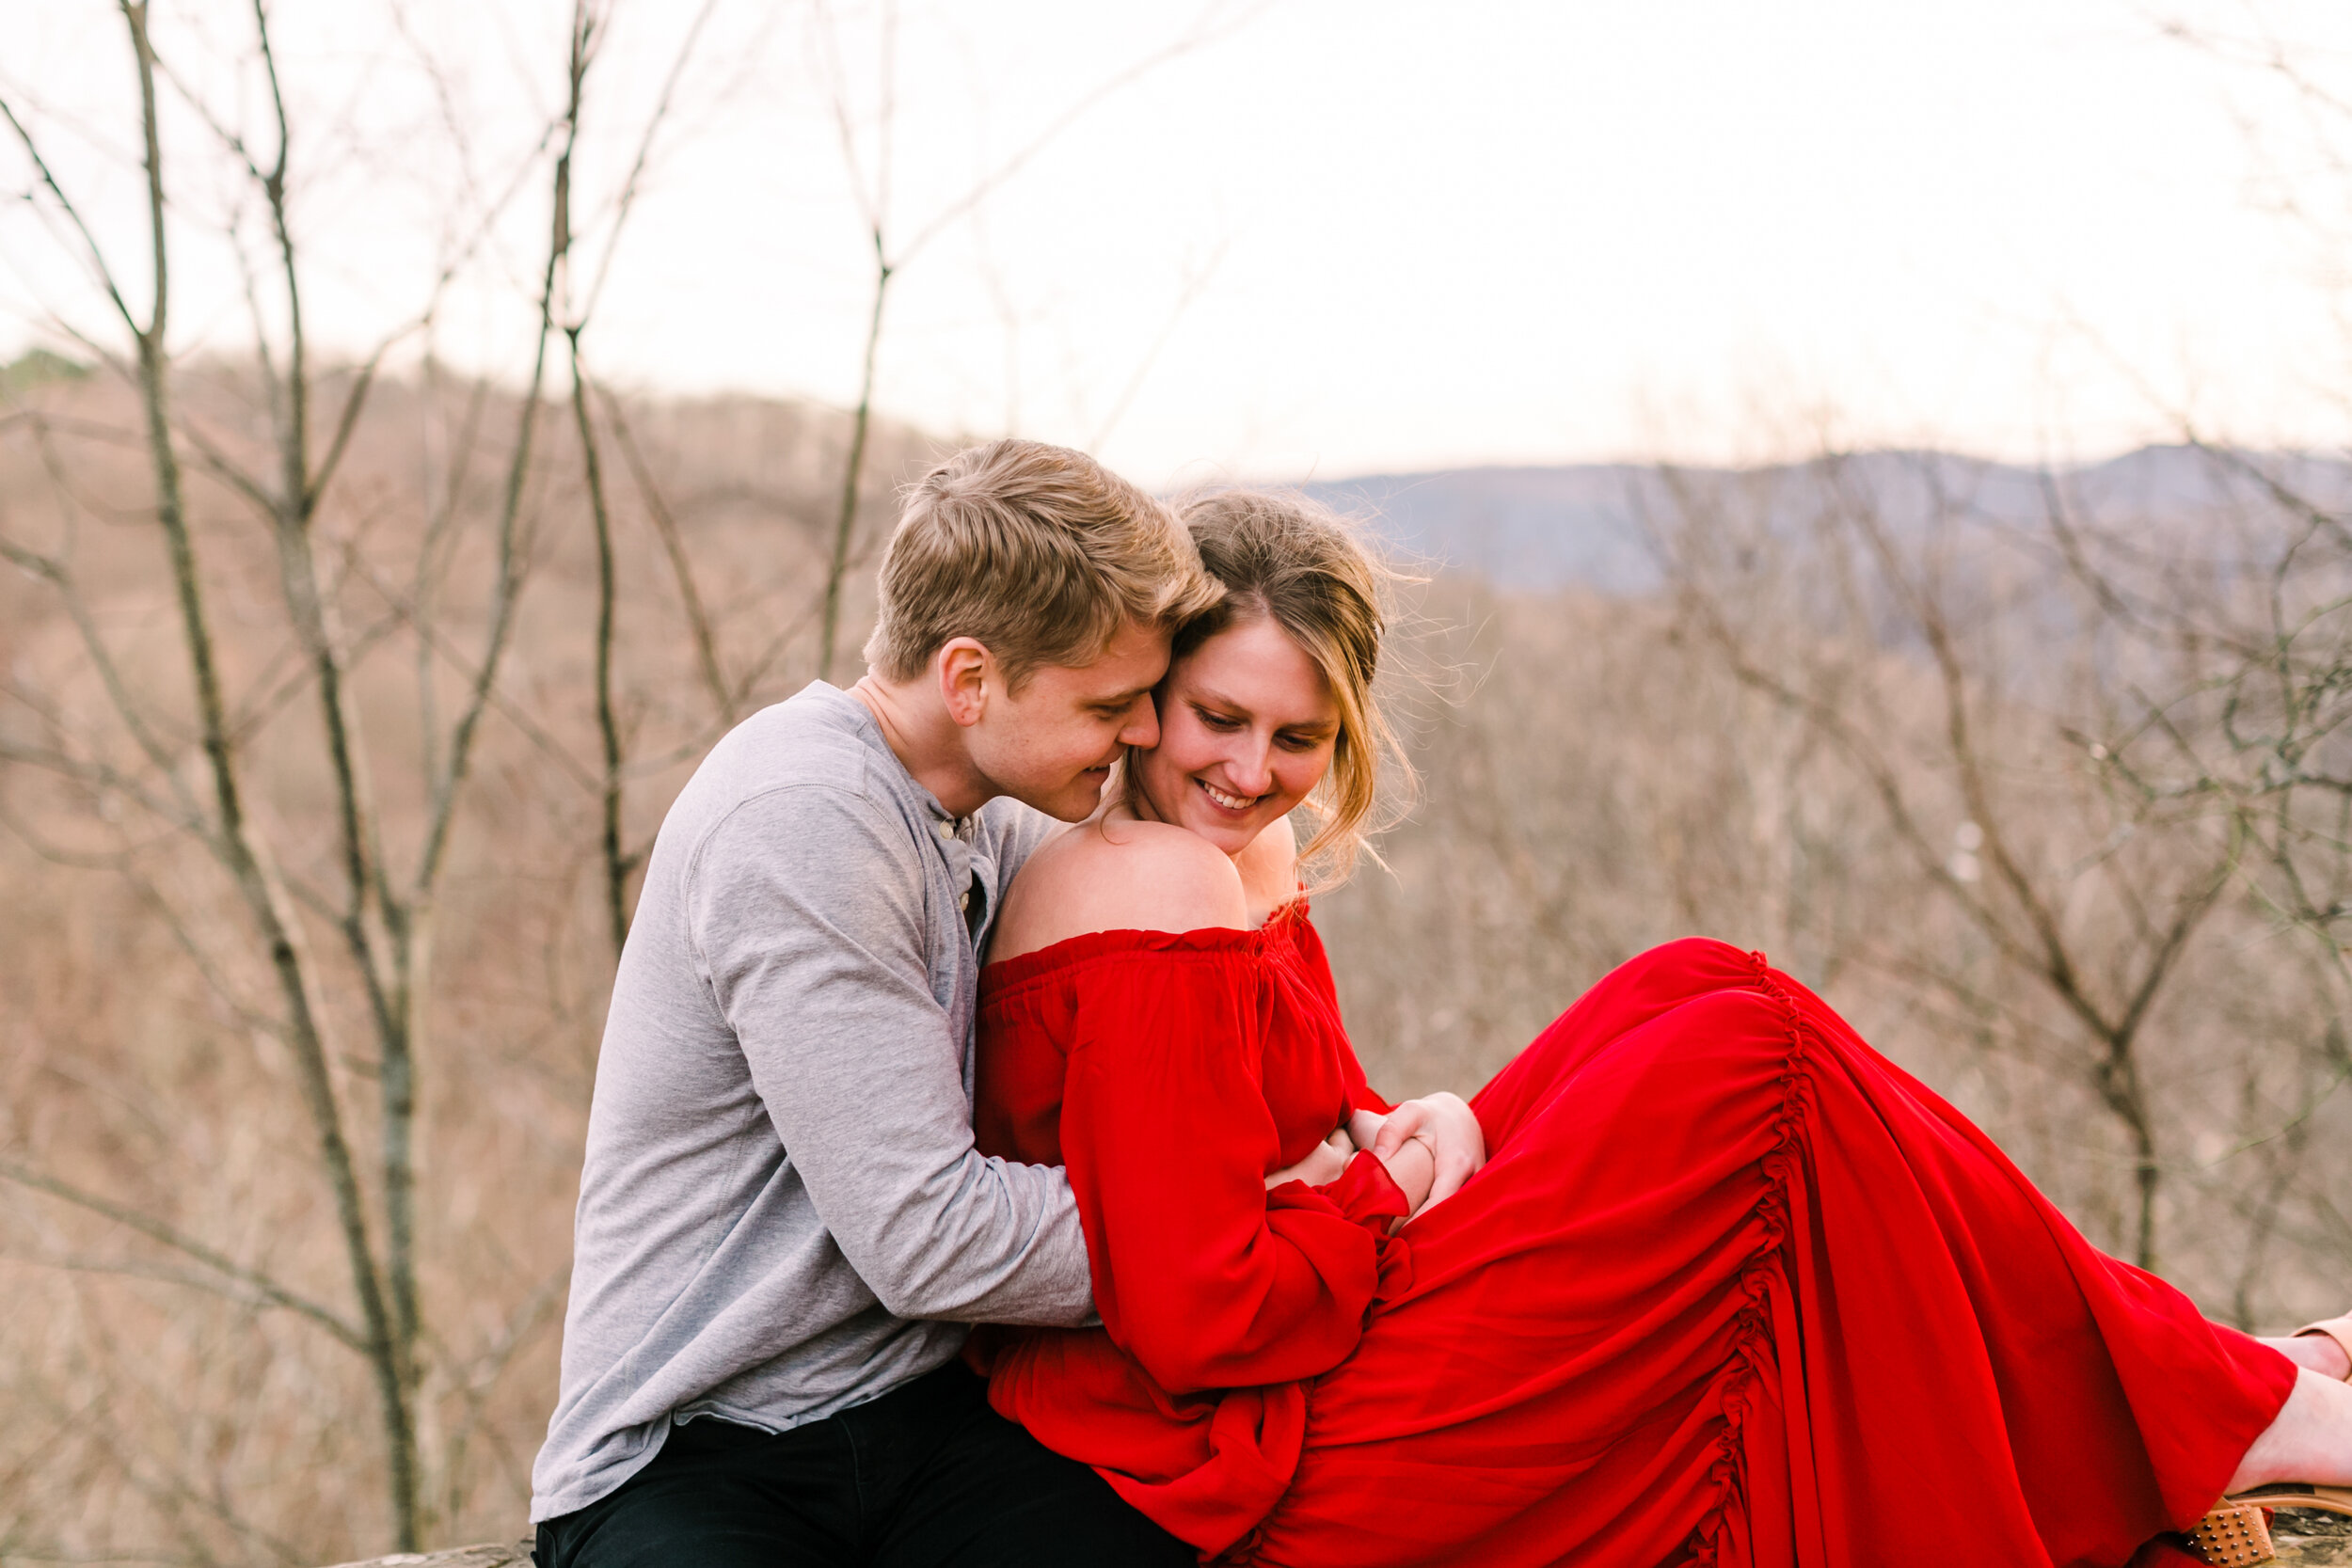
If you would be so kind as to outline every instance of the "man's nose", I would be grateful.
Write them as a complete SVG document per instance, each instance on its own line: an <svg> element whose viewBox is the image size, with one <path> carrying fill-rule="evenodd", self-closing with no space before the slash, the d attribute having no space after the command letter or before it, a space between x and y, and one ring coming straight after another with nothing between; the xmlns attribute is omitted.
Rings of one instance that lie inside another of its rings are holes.
<svg viewBox="0 0 2352 1568"><path fill-rule="evenodd" d="M1123 745L1148 750L1157 746L1160 736L1160 727L1155 704L1147 696L1138 701L1119 735L1119 740Z"/></svg>

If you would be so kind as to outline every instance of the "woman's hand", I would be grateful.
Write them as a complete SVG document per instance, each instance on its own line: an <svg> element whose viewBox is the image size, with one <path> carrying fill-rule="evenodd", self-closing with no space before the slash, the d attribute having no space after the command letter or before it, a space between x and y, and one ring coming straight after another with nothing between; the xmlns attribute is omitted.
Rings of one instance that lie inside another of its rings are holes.
<svg viewBox="0 0 2352 1568"><path fill-rule="evenodd" d="M1417 1134L1404 1137L1389 1154L1377 1155L1405 1198L1409 1212L1391 1224L1388 1232L1393 1236L1428 1206L1436 1171L1435 1149L1427 1138Z"/></svg>
<svg viewBox="0 0 2352 1568"><path fill-rule="evenodd" d="M1359 1148L1344 1127L1337 1130L1300 1161L1263 1178L1265 1188L1270 1191L1289 1181L1301 1180L1311 1186L1320 1186L1338 1180Z"/></svg>
<svg viewBox="0 0 2352 1568"><path fill-rule="evenodd" d="M1386 1141L1393 1146L1378 1156L1407 1202L1409 1219L1432 1203L1440 1164L1438 1141L1428 1131L1408 1131L1388 1139L1388 1130L1395 1118L1370 1112L1356 1112L1347 1126L1337 1129L1302 1160L1263 1178L1268 1192L1293 1180L1317 1187L1340 1179L1359 1148ZM1481 1164L1484 1158L1483 1141L1472 1117L1471 1128ZM1467 1116L1467 1107L1454 1096L1434 1097L1451 1101ZM1399 1218L1389 1228L1393 1235L1406 1221ZM1426 1118L1417 1114L1412 1119L1417 1127ZM1458 1127L1451 1134L1459 1138Z"/></svg>
<svg viewBox="0 0 2352 1568"><path fill-rule="evenodd" d="M1408 1213L1390 1226L1390 1234L1397 1234L1408 1220L1428 1205L1434 1186L1438 1167L1437 1146L1424 1132L1404 1132L1392 1139L1386 1135L1391 1117L1375 1112L1360 1110L1353 1113L1345 1130L1358 1147L1375 1152L1407 1202Z"/></svg>
<svg viewBox="0 0 2352 1568"><path fill-rule="evenodd" d="M1486 1154L1482 1127L1467 1103L1452 1093L1442 1092L1402 1102L1384 1117L1370 1117L1359 1112L1355 1121L1378 1121L1368 1148L1395 1172L1396 1160L1410 1142L1424 1145L1434 1167L1425 1201L1415 1204L1414 1216L1454 1194L1486 1162Z"/></svg>

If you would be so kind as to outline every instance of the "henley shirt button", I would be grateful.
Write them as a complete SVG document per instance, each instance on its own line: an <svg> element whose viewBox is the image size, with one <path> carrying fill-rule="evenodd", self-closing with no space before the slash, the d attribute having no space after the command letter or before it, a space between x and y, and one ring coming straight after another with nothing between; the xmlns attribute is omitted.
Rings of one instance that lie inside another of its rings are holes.
<svg viewBox="0 0 2352 1568"><path fill-rule="evenodd" d="M958 902L960 911L968 911L970 896L968 893L960 896Z"/></svg>
<svg viewBox="0 0 2352 1568"><path fill-rule="evenodd" d="M937 831L942 839L950 839L954 836L952 825L946 822L942 822L937 825Z"/></svg>

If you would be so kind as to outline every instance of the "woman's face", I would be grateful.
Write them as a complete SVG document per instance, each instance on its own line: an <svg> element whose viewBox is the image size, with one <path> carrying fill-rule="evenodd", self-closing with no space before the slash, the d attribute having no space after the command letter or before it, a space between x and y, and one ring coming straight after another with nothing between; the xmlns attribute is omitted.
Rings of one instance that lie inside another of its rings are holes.
<svg viewBox="0 0 2352 1568"><path fill-rule="evenodd" d="M1329 767L1340 728L1339 710L1321 669L1274 621L1257 617L1228 627L1173 664L1157 693L1161 738L1156 748L1133 754L1143 814L1199 833L1229 854L1238 854L1266 827L1288 813L1319 784Z"/></svg>

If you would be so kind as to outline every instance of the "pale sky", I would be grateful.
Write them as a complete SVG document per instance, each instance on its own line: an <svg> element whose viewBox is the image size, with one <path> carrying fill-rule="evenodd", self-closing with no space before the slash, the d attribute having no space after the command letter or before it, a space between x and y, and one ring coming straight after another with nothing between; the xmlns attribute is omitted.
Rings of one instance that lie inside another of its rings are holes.
<svg viewBox="0 0 2352 1568"><path fill-rule="evenodd" d="M1146 483L1656 455L1718 460L1779 455L1819 439L1941 445L1996 455L2096 456L2176 434L2185 410L2209 434L2257 443L2339 445L2352 371L2341 312L2352 175L2321 157L2328 133L2272 74L2165 36L2174 20L2233 40L2279 40L2319 84L2352 93L2352 6L2073 0L1399 4L1390 0L1289 0L1213 9L1009 0L898 8L890 227L900 245L1099 87L1197 31L1209 37L1100 99L985 201L908 258L893 287L878 376L884 409L944 433L1012 431L1089 447ZM585 340L603 374L644 388L853 398L872 277L827 81L846 80L869 181L876 163L881 8L720 1ZM419 55L442 61L481 191L516 162L556 93L564 7L554 0L409 0L407 43L372 0L278 0L284 63L308 122L312 333L357 352L421 304L435 252L472 201ZM31 103L107 243L129 245L138 218L119 25L101 0L0 0L0 87ZM624 0L591 88L586 204L610 195L694 4ZM535 183L437 317L438 352L521 377L521 294L547 205ZM234 349L244 324L228 250L195 234L232 186L202 171L202 129L183 116L173 155L188 173L178 347ZM35 340L50 309L98 325L51 232L20 202L0 219L0 351ZM238 8L158 0L189 77L234 110ZM24 189L22 157L0 141L0 187Z"/></svg>

